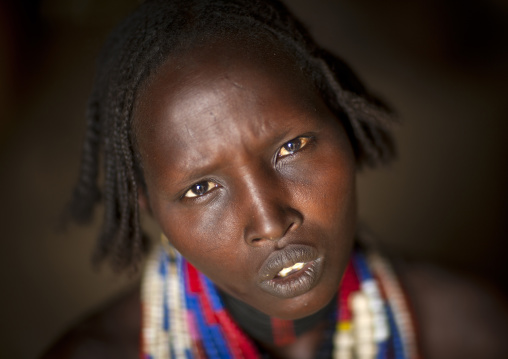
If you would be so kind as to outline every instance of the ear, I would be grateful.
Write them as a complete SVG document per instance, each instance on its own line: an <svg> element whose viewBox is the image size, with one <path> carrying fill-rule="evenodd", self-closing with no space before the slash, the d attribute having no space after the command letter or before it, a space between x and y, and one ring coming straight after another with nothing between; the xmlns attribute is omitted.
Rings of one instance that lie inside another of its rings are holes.
<svg viewBox="0 0 508 359"><path fill-rule="evenodd" d="M139 208L143 211L147 213L151 216L152 212L149 201L148 196L145 190L141 188L138 188L138 202Z"/></svg>

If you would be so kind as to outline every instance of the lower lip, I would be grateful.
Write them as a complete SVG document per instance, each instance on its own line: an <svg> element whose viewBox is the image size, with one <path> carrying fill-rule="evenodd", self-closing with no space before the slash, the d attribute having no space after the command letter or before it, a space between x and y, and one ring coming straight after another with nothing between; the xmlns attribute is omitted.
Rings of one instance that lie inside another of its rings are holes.
<svg viewBox="0 0 508 359"><path fill-rule="evenodd" d="M269 280L265 280L259 284L262 290L280 298L292 298L304 294L313 288L318 282L322 272L323 264L322 258L317 259L308 263L300 270L285 277L279 277Z"/></svg>

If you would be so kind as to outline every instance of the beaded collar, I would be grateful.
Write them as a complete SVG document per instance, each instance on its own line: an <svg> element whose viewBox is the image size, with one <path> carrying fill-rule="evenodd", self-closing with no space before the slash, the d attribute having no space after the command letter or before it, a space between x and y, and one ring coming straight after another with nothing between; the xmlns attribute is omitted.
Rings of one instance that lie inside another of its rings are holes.
<svg viewBox="0 0 508 359"><path fill-rule="evenodd" d="M220 290L219 293L226 309L233 319L238 325L248 336L256 341L279 346L283 346L295 342L299 336L314 328L319 324L323 323L329 318L336 318L337 298L333 298L331 302L319 311L307 317L295 320L284 320L269 316L240 300L235 298Z"/></svg>
<svg viewBox="0 0 508 359"><path fill-rule="evenodd" d="M142 299L142 310L143 314L141 355L142 359L197 358L263 358L261 351L238 325L226 309L223 299L214 284L173 249L162 245L148 260L143 280ZM388 262L374 252L366 255L356 250L352 255L338 291L329 342L324 344L319 356L337 359L418 358L412 323L403 292ZM279 343L284 344L288 330L288 321L276 320L272 322L280 325Z"/></svg>

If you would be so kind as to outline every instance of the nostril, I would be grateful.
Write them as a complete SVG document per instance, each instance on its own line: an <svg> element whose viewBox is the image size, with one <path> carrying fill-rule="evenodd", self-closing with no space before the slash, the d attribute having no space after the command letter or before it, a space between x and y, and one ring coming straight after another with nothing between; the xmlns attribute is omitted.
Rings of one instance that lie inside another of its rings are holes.
<svg viewBox="0 0 508 359"><path fill-rule="evenodd" d="M292 222L288 227L285 232L284 234L285 236L287 232L288 233L295 225L295 222Z"/></svg>
<svg viewBox="0 0 508 359"><path fill-rule="evenodd" d="M276 246L284 246L283 243L287 242L288 233L297 229L302 222L302 217L300 213L294 209L278 206L266 206L256 207L257 211L253 213L252 218L244 228L244 238L249 245L256 246L261 246L270 243L277 243ZM258 210L263 208L263 211Z"/></svg>
<svg viewBox="0 0 508 359"><path fill-rule="evenodd" d="M255 244L261 241L263 239L261 238L254 238L253 240L252 238L252 243Z"/></svg>
<svg viewBox="0 0 508 359"><path fill-rule="evenodd" d="M257 237L250 240L250 244L255 246L259 245L263 245L266 242L277 242L280 238Z"/></svg>

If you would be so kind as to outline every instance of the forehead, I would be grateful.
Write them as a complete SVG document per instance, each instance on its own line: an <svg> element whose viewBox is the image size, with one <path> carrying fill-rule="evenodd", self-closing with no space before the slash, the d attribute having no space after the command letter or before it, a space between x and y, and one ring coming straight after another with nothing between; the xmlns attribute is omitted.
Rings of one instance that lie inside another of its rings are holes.
<svg viewBox="0 0 508 359"><path fill-rule="evenodd" d="M203 152L218 151L217 147L230 145L233 137L247 141L251 137L260 138L270 133L280 133L292 118L309 116L327 110L301 68L291 56L268 43L251 46L236 42L209 44L195 49L168 60L150 80L139 95L134 112L134 128L143 162L146 157L165 156L170 151L172 155L166 160L181 167L190 162L195 163L203 158ZM156 142L161 151L152 151Z"/></svg>
<svg viewBox="0 0 508 359"><path fill-rule="evenodd" d="M217 96L222 92L225 103L229 99L225 97L224 89L243 89L245 82L249 82L248 90L264 92L268 91L277 92L279 97L302 97L317 96L313 85L301 66L297 62L295 57L290 55L288 51L281 50L273 41L264 41L260 39L247 39L242 37L237 39L220 40L210 41L179 52L171 56L146 83L141 89L136 101L134 111L134 121L136 125L154 110L164 107L175 110L179 108L188 108L189 93L196 93L196 98L192 100L192 107L207 108L207 98L203 96L205 92L214 91Z"/></svg>

